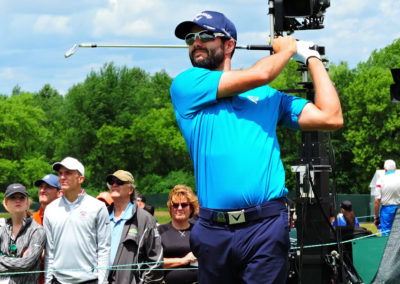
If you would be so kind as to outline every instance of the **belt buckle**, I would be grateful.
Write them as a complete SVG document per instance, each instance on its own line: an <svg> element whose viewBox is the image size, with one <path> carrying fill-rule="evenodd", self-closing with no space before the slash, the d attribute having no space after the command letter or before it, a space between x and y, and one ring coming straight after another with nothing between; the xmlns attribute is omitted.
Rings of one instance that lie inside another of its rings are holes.
<svg viewBox="0 0 400 284"><path fill-rule="evenodd" d="M229 220L228 219L229 224L238 224L246 222L245 216L245 212L242 208L242 210L236 211L231 211L227 212Z"/></svg>

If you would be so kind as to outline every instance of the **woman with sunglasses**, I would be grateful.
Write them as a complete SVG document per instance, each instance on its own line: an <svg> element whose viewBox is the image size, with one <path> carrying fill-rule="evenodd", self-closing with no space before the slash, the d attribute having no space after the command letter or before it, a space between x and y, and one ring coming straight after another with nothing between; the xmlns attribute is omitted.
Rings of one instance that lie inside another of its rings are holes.
<svg viewBox="0 0 400 284"><path fill-rule="evenodd" d="M10 213L10 218L6 220L6 225L0 228L0 273L10 273L10 275L0 276L0 281L6 281L3 283L37 283L39 274L37 273L29 273L25 274L20 272L36 271L40 270L40 260L45 242L45 233L43 227L34 221L29 210L30 205L28 192L22 184L16 183L8 186L6 190L3 202L4 207Z"/></svg>
<svg viewBox="0 0 400 284"><path fill-rule="evenodd" d="M199 205L197 197L193 192L191 188L185 185L176 185L169 194L169 199L167 203L172 222L159 226L159 230L164 251L164 268L168 269L171 268L171 270L166 270L164 277L165 284L173 283L176 284L189 284L197 282L197 261L190 249L189 238L190 240L190 233L193 226L188 220L198 211Z"/></svg>

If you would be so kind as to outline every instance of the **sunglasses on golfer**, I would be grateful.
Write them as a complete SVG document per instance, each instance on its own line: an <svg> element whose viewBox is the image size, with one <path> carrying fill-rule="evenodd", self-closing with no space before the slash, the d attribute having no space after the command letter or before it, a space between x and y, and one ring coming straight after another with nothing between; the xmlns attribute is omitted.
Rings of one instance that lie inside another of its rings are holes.
<svg viewBox="0 0 400 284"><path fill-rule="evenodd" d="M107 183L111 186L115 184L115 183L119 186L123 185L124 184L128 183L129 182L125 182L118 179L110 179L112 180L108 180Z"/></svg>
<svg viewBox="0 0 400 284"><path fill-rule="evenodd" d="M226 35L222 33L215 33L205 30L195 33L189 33L185 36L185 40L186 44L190 46L191 45L194 43L197 37L201 40L200 41L204 43L215 40L218 36L222 37L226 37Z"/></svg>
<svg viewBox="0 0 400 284"><path fill-rule="evenodd" d="M177 207L178 209L180 205L182 208L187 208L185 207L189 206L189 203L172 203L173 208L177 209Z"/></svg>

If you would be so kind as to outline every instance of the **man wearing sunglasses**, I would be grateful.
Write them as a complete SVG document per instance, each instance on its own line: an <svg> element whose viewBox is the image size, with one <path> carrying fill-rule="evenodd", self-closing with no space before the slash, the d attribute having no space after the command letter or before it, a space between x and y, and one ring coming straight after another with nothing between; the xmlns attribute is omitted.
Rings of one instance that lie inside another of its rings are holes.
<svg viewBox="0 0 400 284"><path fill-rule="evenodd" d="M114 268L110 270L108 280L110 284L115 283L161 283L163 279L163 262L163 251L160 237L155 219L135 202L135 182L133 176L129 171L119 170L105 178L113 200L113 204L108 208L111 227L111 241L110 264ZM128 267L125 265L130 264L129 269L120 269Z"/></svg>
<svg viewBox="0 0 400 284"><path fill-rule="evenodd" d="M343 123L341 108L337 93L328 75L317 51L310 49L312 42L297 41L292 37L280 37L273 40L273 55L262 58L250 68L231 71L231 61L237 38L235 25L222 14L214 11L203 11L192 20L180 23L175 30L175 35L189 44L189 57L194 67L183 72L174 79L170 91L176 117L194 165L197 192L200 204L199 219L191 233L191 248L199 262L199 283L285 283L287 278L289 241L287 210L284 202L288 191L285 186L285 173L280 157L280 151L276 134L278 124L297 130L332 130L340 128ZM292 57L308 67L315 86L315 103L274 90L267 85L278 76Z"/></svg>

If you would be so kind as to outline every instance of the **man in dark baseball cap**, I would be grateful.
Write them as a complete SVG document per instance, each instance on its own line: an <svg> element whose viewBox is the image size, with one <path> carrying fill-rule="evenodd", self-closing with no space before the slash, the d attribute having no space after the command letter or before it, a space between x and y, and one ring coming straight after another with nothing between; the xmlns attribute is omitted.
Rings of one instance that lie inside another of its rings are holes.
<svg viewBox="0 0 400 284"><path fill-rule="evenodd" d="M60 186L58 176L51 174L47 174L41 179L36 180L34 183L35 186L39 188L38 197L41 205L38 211L33 214L32 216L36 222L43 226L43 220L45 208L54 200L61 196Z"/></svg>
<svg viewBox="0 0 400 284"><path fill-rule="evenodd" d="M39 210L32 214L32 218L39 224L43 226L44 213L47 206L49 204L56 199L60 197L62 193L61 190L58 178L58 176L51 174L47 174L41 179L36 180L34 183L35 186L39 188L38 191L38 195L40 206ZM38 280L40 284L44 283L44 273L41 273ZM44 270L44 258L42 258L41 263L40 270Z"/></svg>
<svg viewBox="0 0 400 284"><path fill-rule="evenodd" d="M172 103L177 121L184 138L194 166L197 193L201 207L199 213L200 222L196 222L191 234L191 248L199 263L198 274L200 283L285 283L288 269L289 242L287 209L285 201L288 190L285 186L285 173L276 132L277 125L297 130L334 130L342 127L343 121L339 98L317 51L310 49L312 42L299 41L289 36L274 38L273 43L273 54L262 58L249 67L232 71L232 56L236 47L237 33L235 26L223 13L212 11L202 11L190 21L184 21L176 26L175 35L186 42L192 67L175 76L170 89ZM315 88L315 104L302 98L285 94L268 86L282 71L292 57L309 68ZM239 176L252 177L237 180Z"/></svg>
<svg viewBox="0 0 400 284"><path fill-rule="evenodd" d="M223 14L218 12L212 11L204 11L199 14L195 16L195 18L191 21L185 21L181 23L176 27L175 32L176 37L180 39L185 39L186 35L191 32L191 28L195 25L197 25L208 31L222 33L228 38L235 39L233 40L237 41L237 34L236 29L233 23Z"/></svg>

